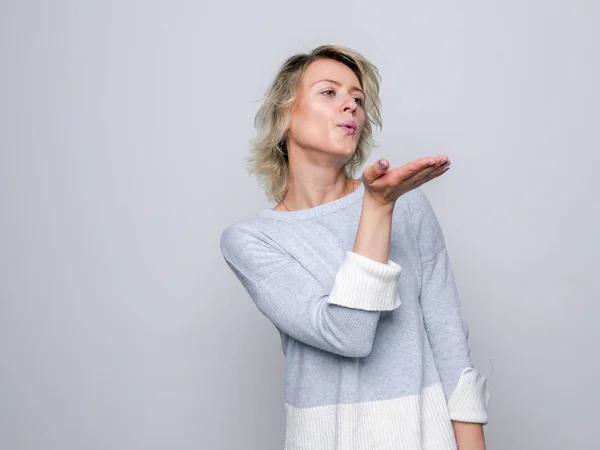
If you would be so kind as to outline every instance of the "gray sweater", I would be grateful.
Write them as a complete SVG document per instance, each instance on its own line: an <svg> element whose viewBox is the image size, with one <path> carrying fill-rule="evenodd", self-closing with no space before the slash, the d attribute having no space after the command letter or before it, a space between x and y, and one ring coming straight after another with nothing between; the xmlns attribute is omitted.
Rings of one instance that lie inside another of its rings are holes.
<svg viewBox="0 0 600 450"><path fill-rule="evenodd" d="M337 200L304 210L284 212L264 208L253 217L238 221L223 231L220 242L223 257L259 309L280 332L285 363L286 450L456 449L451 420L486 424L489 394L485 377L472 366L468 344L468 329L461 311L460 302L441 228L431 206L422 190L416 189L400 197L394 207L389 262L385 264L352 252L361 212L364 187L362 183L354 192Z"/></svg>

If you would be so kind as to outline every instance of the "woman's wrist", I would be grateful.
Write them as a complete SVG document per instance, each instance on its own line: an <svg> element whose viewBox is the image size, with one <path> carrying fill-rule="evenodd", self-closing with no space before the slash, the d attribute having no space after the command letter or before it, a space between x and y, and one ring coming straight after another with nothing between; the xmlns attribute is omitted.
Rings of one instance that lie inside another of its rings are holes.
<svg viewBox="0 0 600 450"><path fill-rule="evenodd" d="M394 209L395 202L388 202L384 203L376 200L366 189L363 198L363 211L365 211L369 214L382 215L392 214Z"/></svg>

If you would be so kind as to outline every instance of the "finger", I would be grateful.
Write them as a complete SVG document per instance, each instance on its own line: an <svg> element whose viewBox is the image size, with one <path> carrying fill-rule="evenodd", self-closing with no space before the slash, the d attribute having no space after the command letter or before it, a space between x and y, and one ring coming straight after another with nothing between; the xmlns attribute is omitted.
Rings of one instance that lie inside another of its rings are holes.
<svg viewBox="0 0 600 450"><path fill-rule="evenodd" d="M405 164L390 171L397 179L400 182L408 180L415 176L418 176L423 173L428 174L434 171L442 161L448 161L447 157L443 155L436 157L426 157L415 160Z"/></svg>
<svg viewBox="0 0 600 450"><path fill-rule="evenodd" d="M450 163L448 163L438 167L433 171L426 176L420 177L413 177L410 182L413 187L418 187L440 176L446 172L450 169Z"/></svg>
<svg viewBox="0 0 600 450"><path fill-rule="evenodd" d="M411 185L420 182L420 180L423 180L430 176L440 169L440 165L434 162L432 166L431 163L428 163L423 167L419 170L412 169L410 172L400 171L398 179L398 183L405 183Z"/></svg>
<svg viewBox="0 0 600 450"><path fill-rule="evenodd" d="M384 158L377 161L376 163L369 166L363 171L363 178L370 184L387 172L390 166L388 161Z"/></svg>
<svg viewBox="0 0 600 450"><path fill-rule="evenodd" d="M434 167L434 168L446 164L450 162L449 158L445 155L442 154L435 157L427 157L414 161L417 163L424 169Z"/></svg>
<svg viewBox="0 0 600 450"><path fill-rule="evenodd" d="M425 180L431 176L435 177L444 172L441 170L445 167L449 167L451 162L447 156L442 155L432 159L432 161L428 162L422 170L415 172L404 180L410 183L416 183L421 180Z"/></svg>
<svg viewBox="0 0 600 450"><path fill-rule="evenodd" d="M405 165L405 168L409 174L408 178L415 175L419 174L422 170L428 170L435 167L437 162L435 158L431 157L426 157L410 162Z"/></svg>

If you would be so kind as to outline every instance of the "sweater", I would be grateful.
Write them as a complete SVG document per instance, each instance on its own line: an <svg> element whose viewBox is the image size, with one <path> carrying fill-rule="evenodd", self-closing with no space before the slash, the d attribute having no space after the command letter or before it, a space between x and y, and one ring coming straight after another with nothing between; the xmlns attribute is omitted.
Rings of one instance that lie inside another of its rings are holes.
<svg viewBox="0 0 600 450"><path fill-rule="evenodd" d="M487 424L489 396L486 377L473 367L468 344L468 328L464 318L442 230L430 203L419 187L399 197L393 209L391 239L387 265L352 252L361 213L365 187L361 182L355 191L339 199L307 209L288 212L264 209L227 227L220 236L220 249L226 263L241 283L258 309L279 331L285 364L285 450L449 450L457 448L452 421Z"/></svg>

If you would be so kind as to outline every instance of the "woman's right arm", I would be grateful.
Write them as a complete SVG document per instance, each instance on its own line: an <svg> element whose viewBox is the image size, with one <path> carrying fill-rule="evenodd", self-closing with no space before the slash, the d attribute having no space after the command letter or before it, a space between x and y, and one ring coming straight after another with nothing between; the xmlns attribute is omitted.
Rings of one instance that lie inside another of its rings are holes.
<svg viewBox="0 0 600 450"><path fill-rule="evenodd" d="M400 303L396 289L401 267L391 261L386 265L349 251L337 272L331 290L327 291L311 272L292 257L272 244L269 239L252 226L234 225L225 230L221 236L221 250L226 262L243 285L258 308L279 330L301 342L326 351L349 357L363 357L370 353L380 311L395 309Z"/></svg>
<svg viewBox="0 0 600 450"><path fill-rule="evenodd" d="M220 242L221 252L227 263L248 292L260 311L281 331L299 341L326 351L349 357L363 357L368 355L371 351L380 312L392 310L401 305L397 292L397 282L402 267L388 259L390 242L392 213L395 200L388 202L390 197L378 196L378 192L389 194L387 190L377 191L384 183L380 183L372 189L366 190L361 216L353 250L348 252L336 274L331 291L327 292L316 278L294 258L272 245L268 238L252 227L240 225L231 226L222 233ZM369 188L386 170L370 167L363 172L363 181ZM416 175L432 176L431 168L416 170L415 162L402 166L407 170L411 166L410 178ZM389 175L387 183L396 181ZM421 166L426 167L425 162L419 160ZM415 187L420 185L412 178Z"/></svg>

